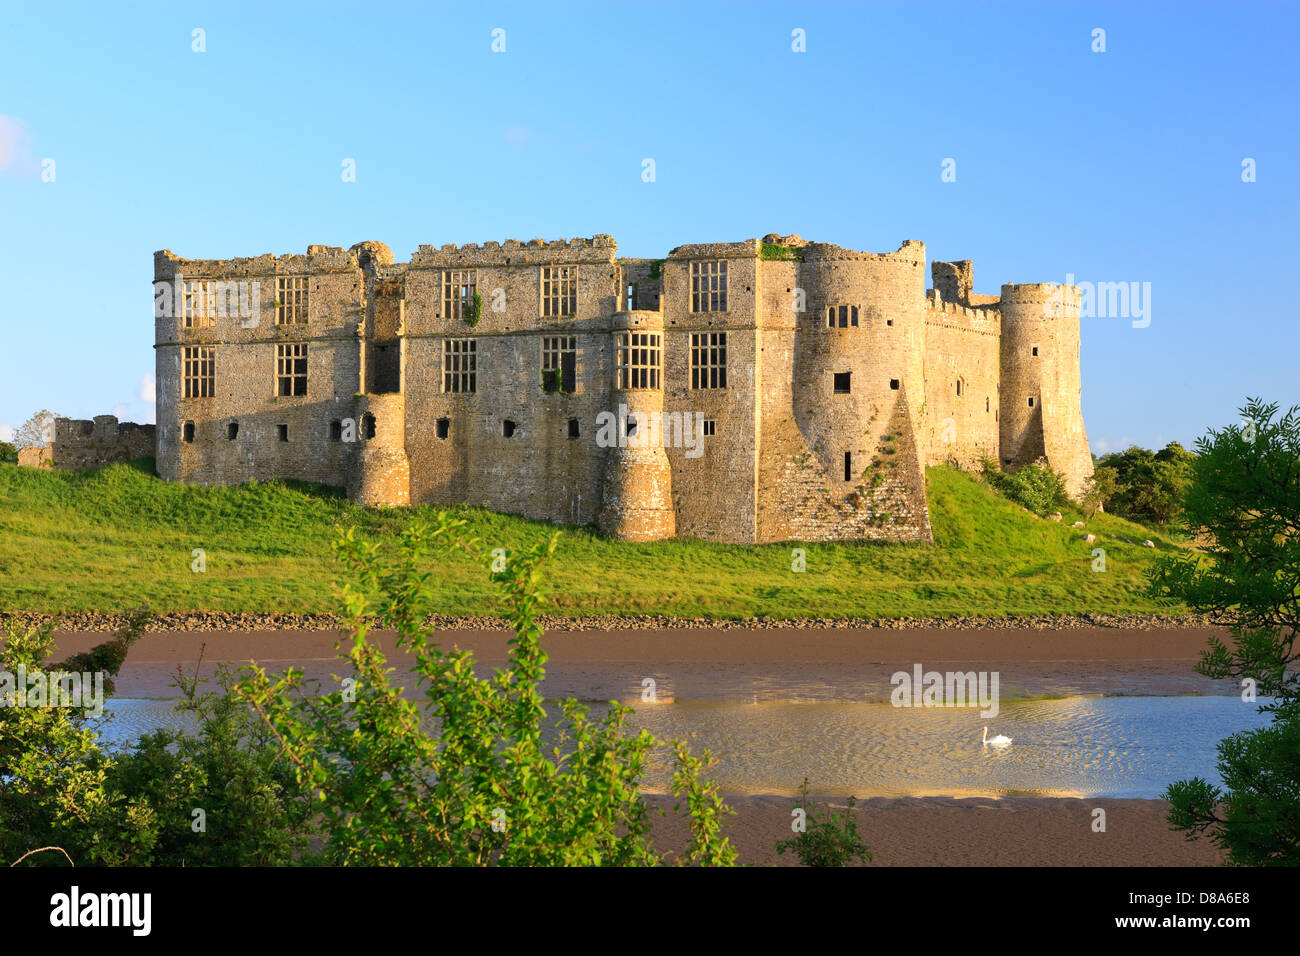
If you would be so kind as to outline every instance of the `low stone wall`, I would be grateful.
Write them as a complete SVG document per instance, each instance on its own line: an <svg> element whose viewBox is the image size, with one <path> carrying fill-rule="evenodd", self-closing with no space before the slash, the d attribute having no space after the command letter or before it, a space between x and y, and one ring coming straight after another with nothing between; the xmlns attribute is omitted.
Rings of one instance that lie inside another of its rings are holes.
<svg viewBox="0 0 1300 956"><path fill-rule="evenodd" d="M84 470L108 464L155 456L155 426L124 422L111 415L102 415L90 420L55 419L55 435L53 443L41 450L52 467L61 470ZM20 464L25 464L20 454Z"/></svg>

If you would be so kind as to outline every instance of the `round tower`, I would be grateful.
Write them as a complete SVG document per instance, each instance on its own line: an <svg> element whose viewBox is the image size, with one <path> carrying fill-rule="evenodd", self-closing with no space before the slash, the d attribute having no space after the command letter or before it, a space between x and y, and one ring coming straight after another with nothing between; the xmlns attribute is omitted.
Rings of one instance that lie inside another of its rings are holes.
<svg viewBox="0 0 1300 956"><path fill-rule="evenodd" d="M662 312L629 311L617 313L612 318L615 379L610 393L616 428L605 464L597 516L599 529L616 538L632 541L651 541L674 536L676 529L671 468L661 440L660 422L663 409L663 316Z"/></svg>
<svg viewBox="0 0 1300 956"><path fill-rule="evenodd" d="M410 469L405 447L404 395L400 393L360 395L356 399L355 420L357 453L348 481L348 496L357 503L366 506L383 505L397 506L409 504Z"/></svg>
<svg viewBox="0 0 1300 956"><path fill-rule="evenodd" d="M883 444L922 460L919 423L925 400L923 357L925 306L925 248L921 242L907 241L895 253L879 254L855 252L814 242L805 247L799 278L806 292L807 313L796 341L794 406L796 421L806 444L817 456L835 488L849 495Z"/></svg>
<svg viewBox="0 0 1300 956"><path fill-rule="evenodd" d="M999 419L1000 462L1003 468L1013 470L1041 458L1065 476L1069 494L1078 497L1093 468L1081 412L1080 343L1080 289L1075 286L1052 284L1005 284L1001 291L1001 317Z"/></svg>

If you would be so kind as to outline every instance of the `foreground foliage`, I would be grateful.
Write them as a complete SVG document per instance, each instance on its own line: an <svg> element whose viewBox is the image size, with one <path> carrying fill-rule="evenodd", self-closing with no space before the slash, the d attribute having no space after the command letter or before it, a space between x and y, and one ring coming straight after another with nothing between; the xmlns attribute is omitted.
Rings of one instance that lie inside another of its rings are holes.
<svg viewBox="0 0 1300 956"><path fill-rule="evenodd" d="M219 693L200 693L196 676L178 675L183 707L198 722L196 734L162 730L146 735L130 753L104 749L88 714L74 709L0 707L0 857L10 863L44 847L56 848L24 858L27 865L282 865L307 862L334 865L733 865L736 852L720 829L729 810L704 774L711 760L673 743L673 788L692 835L681 852L664 856L650 842L651 819L638 789L653 750L666 744L628 729L629 709L613 703L604 718L592 719L585 706L567 699L550 715L540 689L547 659L536 620L543 562L555 552L556 536L510 557L496 579L504 588L515 632L508 664L489 677L476 677L472 654L434 644L423 623L434 595L433 575L423 569L431 541L473 552L483 565L489 557L464 531L464 523L442 515L436 528L415 521L403 532L395 557L349 534L338 545L348 579L341 591L353 635L341 655L350 673L329 693L310 693L299 670L271 676L257 666L218 674ZM50 630L9 626L0 669L49 672ZM399 645L412 662L416 694L409 696L368 630L371 617L397 631ZM67 663L98 665L116 674L136 633L132 630Z"/></svg>
<svg viewBox="0 0 1300 956"><path fill-rule="evenodd" d="M1300 628L1300 407L1279 415L1279 406L1252 399L1241 409L1242 425L1211 431L1198 441L1192 481L1182 504L1188 530L1210 542L1203 555L1189 554L1167 558L1151 572L1152 593L1177 599L1232 623L1232 643L1212 637L1196 668L1203 675L1243 682L1243 700L1271 697L1258 708L1274 714L1273 726L1232 736L1219 744L1219 769L1224 781L1223 791L1199 778L1172 784L1166 795L1173 805L1170 824L1194 838L1206 834L1227 851L1230 862L1240 864L1300 864L1300 679L1296 641Z"/></svg>

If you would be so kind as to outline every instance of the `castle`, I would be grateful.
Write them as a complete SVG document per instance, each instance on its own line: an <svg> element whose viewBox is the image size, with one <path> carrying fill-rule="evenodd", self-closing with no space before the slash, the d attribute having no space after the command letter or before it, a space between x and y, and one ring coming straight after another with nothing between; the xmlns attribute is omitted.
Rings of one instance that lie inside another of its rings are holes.
<svg viewBox="0 0 1300 956"><path fill-rule="evenodd" d="M1071 285L1007 284L998 296L975 294L971 262L932 262L933 288L926 290L926 247L909 239L894 253L871 254L789 236L677 247L664 260L619 258L610 235L587 239L424 246L402 264L383 243L308 247L307 254L199 261L155 253L157 469L164 479L214 485L287 477L340 486L359 504L467 504L571 525L593 524L614 537L638 542L680 535L725 542L851 539L932 540L923 469L938 462L976 468L987 457L1009 470L1044 457L1077 495L1093 469L1080 407L1079 290Z"/></svg>

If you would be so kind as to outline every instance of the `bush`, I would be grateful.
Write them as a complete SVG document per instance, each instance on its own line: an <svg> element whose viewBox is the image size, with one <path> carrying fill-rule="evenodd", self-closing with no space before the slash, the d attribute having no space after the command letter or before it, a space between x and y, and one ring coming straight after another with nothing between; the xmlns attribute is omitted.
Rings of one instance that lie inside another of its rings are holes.
<svg viewBox="0 0 1300 956"><path fill-rule="evenodd" d="M638 786L655 739L646 731L630 736L626 724L630 710L612 701L607 716L595 721L576 700L560 701L555 741L544 743L543 728L551 723L540 689L546 660L537 623L541 564L553 553L559 536L512 556L496 579L505 586L515 631L507 665L488 678L475 677L472 653L433 644L423 628L432 597L425 557L434 538L490 559L477 542L460 537L465 524L440 514L436 529L417 521L406 527L392 561L348 533L338 547L351 579L342 592L353 637L346 654L353 673L337 690L311 698L302 694L302 673L293 669L275 680L254 666L237 689L258 711L282 745L300 783L315 794L323 832L322 861L337 865L649 865L664 862L650 845L648 812ZM736 853L719 829L726 810L713 785L701 779L709 757L695 758L678 742L673 790L688 809L692 837L678 863L732 865ZM397 631L398 645L411 655L428 712L391 681L385 656L368 635L367 619Z"/></svg>
<svg viewBox="0 0 1300 956"><path fill-rule="evenodd" d="M806 777L794 805L796 810L804 810L804 829L795 837L775 844L779 855L791 849L804 866L843 867L855 859L870 862L874 856L858 836L854 810L855 798L850 797L844 810L837 814L829 808L821 810L808 798L808 782Z"/></svg>
<svg viewBox="0 0 1300 956"><path fill-rule="evenodd" d="M26 857L26 865L278 865L321 862L339 865L652 865L667 862L651 845L649 812L639 788L651 750L663 744L647 732L629 733L627 708L614 702L600 720L575 700L560 701L558 715L548 714L540 688L546 660L537 623L541 566L554 550L559 536L512 556L496 579L505 588L515 629L508 664L490 677L476 677L472 654L432 643L423 627L431 599L431 574L421 569L434 538L489 559L476 542L460 537L465 524L440 515L435 530L417 521L404 530L392 561L348 534L337 545L350 579L341 591L353 635L343 656L352 670L331 693L306 695L300 670L273 677L252 665L239 677L219 671L220 693L199 695L197 676L177 675L184 699L179 706L199 718L198 734L156 730L126 754L108 752L81 711L48 707L0 707L0 863ZM736 853L720 829L729 810L705 775L709 754L697 756L675 742L672 789L690 822L690 841L672 861L690 865L733 865ZM51 647L50 628L22 629L12 624L0 655L0 670L42 670ZM400 645L412 655L423 702L409 698L367 630L370 617L397 631ZM143 622L136 616L129 629L72 663L94 664L115 673Z"/></svg>
<svg viewBox="0 0 1300 956"><path fill-rule="evenodd" d="M1000 471L995 463L986 459L983 466L984 478L1002 495L1041 517L1059 508L1070 504L1063 477L1055 471L1042 459L1024 466L1015 472L1008 473Z"/></svg>

